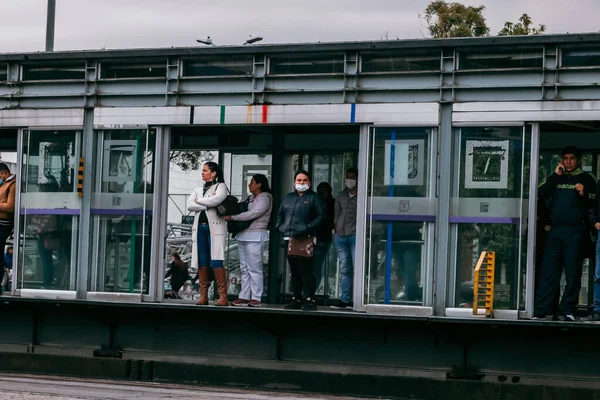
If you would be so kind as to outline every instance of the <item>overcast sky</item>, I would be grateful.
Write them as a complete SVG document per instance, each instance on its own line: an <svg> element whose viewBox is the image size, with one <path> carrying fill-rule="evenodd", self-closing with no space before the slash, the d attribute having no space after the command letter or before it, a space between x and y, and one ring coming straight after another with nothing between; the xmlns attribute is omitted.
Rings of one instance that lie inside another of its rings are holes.
<svg viewBox="0 0 600 400"><path fill-rule="evenodd" d="M215 44L231 45L243 43L250 34L264 36L263 43L314 42L366 40L378 40L387 32L389 39L420 38L428 36L425 24L420 17L430 0L56 0L56 19L55 50L197 46L195 38L210 36ZM536 24L547 24L547 33L599 32L600 0L461 0L463 4L487 6L484 14L493 34L498 32L506 20L516 21L522 13L528 13ZM44 50L47 0L0 0L0 53L40 51Z"/></svg>

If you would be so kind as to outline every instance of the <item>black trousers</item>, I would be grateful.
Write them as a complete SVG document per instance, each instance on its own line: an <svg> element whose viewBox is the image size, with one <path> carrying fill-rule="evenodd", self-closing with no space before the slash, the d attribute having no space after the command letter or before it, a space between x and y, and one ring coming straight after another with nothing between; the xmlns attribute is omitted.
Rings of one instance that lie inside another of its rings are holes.
<svg viewBox="0 0 600 400"><path fill-rule="evenodd" d="M291 272L292 288L294 296L297 300L309 298L314 299L316 288L316 279L314 274L312 258L305 258L292 256L287 257ZM285 249L288 249L288 240L285 243Z"/></svg>
<svg viewBox="0 0 600 400"><path fill-rule="evenodd" d="M540 286L540 278L543 267L544 253L548 236L548 232L545 231L544 226L540 226L537 231L536 236L536 248L535 271L535 288L536 294L539 290ZM560 287L557 287L553 303L552 310L552 315L556 317L559 315Z"/></svg>
<svg viewBox="0 0 600 400"><path fill-rule="evenodd" d="M0 225L0 249L2 253L2 257L4 257L5 249L6 242L12 233L13 229L12 225Z"/></svg>
<svg viewBox="0 0 600 400"><path fill-rule="evenodd" d="M565 314L572 313L578 302L581 283L583 254L587 231L584 226L553 226L548 233L546 245L544 251L543 263L539 278L539 286L535 296L535 316L543 317L552 312L556 294L560 286L560 279L564 268L566 280L566 284L560 305Z"/></svg>

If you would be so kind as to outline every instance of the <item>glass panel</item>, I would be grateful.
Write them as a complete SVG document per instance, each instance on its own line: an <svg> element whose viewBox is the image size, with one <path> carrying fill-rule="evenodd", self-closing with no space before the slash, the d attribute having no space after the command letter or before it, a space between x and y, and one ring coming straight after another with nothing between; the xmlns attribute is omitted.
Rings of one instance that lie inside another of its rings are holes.
<svg viewBox="0 0 600 400"><path fill-rule="evenodd" d="M96 157L94 191L92 197L92 223L91 242L93 247L90 277L90 291L114 292L147 293L150 273L150 252L152 244L152 235L151 228L154 167L155 130L110 130L97 133L98 153Z"/></svg>
<svg viewBox="0 0 600 400"><path fill-rule="evenodd" d="M255 174L261 174L265 175L271 184L271 176L272 156L264 154L260 155L252 154L234 154L228 153L223 157L224 161L224 172L226 183L232 194L241 200L245 200L249 194L248 185ZM228 235L226 246L225 260L229 282L228 291L228 295L238 295L241 289L241 282L240 261L237 240ZM267 296L268 288L269 246L267 241L262 247L263 277L263 297Z"/></svg>
<svg viewBox="0 0 600 400"><path fill-rule="evenodd" d="M420 71L438 71L441 67L441 61L440 57L441 53L439 51L415 54L395 52L391 52L372 54L362 54L361 72L397 72Z"/></svg>
<svg viewBox="0 0 600 400"><path fill-rule="evenodd" d="M6 63L0 63L0 82L5 82L7 81L8 73L8 64Z"/></svg>
<svg viewBox="0 0 600 400"><path fill-rule="evenodd" d="M154 62L150 63L138 63L134 64L130 63L115 63L103 62L101 65L101 79L145 78L155 77L162 78L166 78L166 60L161 63Z"/></svg>
<svg viewBox="0 0 600 400"><path fill-rule="evenodd" d="M463 51L459 53L459 70L474 69L498 69L521 68L541 68L543 63L543 54L541 49L537 50L529 50L520 52L516 50L508 52L470 51L471 52Z"/></svg>
<svg viewBox="0 0 600 400"><path fill-rule="evenodd" d="M528 184L530 157L530 135L523 136L523 127L502 127L500 128L466 128L459 131L457 147L459 154L458 170L453 183L453 200L451 206L451 223L454 223L454 245L450 247L455 249L455 280L450 280L452 286L449 290L451 306L468 308L472 307L474 269L482 251L496 251L494 309L517 309L520 280L525 279L525 271L527 247L526 227L528 203L522 199L528 200Z"/></svg>
<svg viewBox="0 0 600 400"><path fill-rule="evenodd" d="M427 260L428 240L427 229L433 229L435 218L434 200L428 192L429 182L430 130L422 128L406 129L376 128L371 141L372 161L369 167L369 181L368 196L370 204L367 227L366 282L365 303L371 304L428 305L432 301L424 296L432 284L432 265Z"/></svg>
<svg viewBox="0 0 600 400"><path fill-rule="evenodd" d="M269 72L271 75L292 74L317 74L340 73L344 72L344 54L328 55L323 55L319 56L312 54L303 55L289 54L289 55L270 57L269 62Z"/></svg>
<svg viewBox="0 0 600 400"><path fill-rule="evenodd" d="M80 133L73 131L32 131L24 133L22 163L22 191L20 209L22 217L20 221L20 255L19 259L20 287L26 289L75 290L78 228L80 208L80 202L74 183L77 146L79 142Z"/></svg>
<svg viewBox="0 0 600 400"><path fill-rule="evenodd" d="M600 66L600 49L596 48L583 48L579 49L562 49L562 53L561 64L562 67L575 67L596 66Z"/></svg>
<svg viewBox="0 0 600 400"><path fill-rule="evenodd" d="M201 59L183 60L183 76L188 77L197 76L195 77L212 76L245 76L252 75L253 71L253 57L241 56L235 59Z"/></svg>
<svg viewBox="0 0 600 400"><path fill-rule="evenodd" d="M46 65L42 66L36 65L23 65L22 70L22 81L47 80L81 80L85 79L85 64L55 64L53 65Z"/></svg>

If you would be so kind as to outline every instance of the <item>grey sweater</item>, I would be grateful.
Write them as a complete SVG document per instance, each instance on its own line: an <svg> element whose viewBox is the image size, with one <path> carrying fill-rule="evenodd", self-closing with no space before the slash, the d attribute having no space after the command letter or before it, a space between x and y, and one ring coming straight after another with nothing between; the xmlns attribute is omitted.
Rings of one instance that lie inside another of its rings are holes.
<svg viewBox="0 0 600 400"><path fill-rule="evenodd" d="M267 231L271 215L273 199L270 193L262 192L258 196L250 195L250 199L247 212L240 213L240 214L231 216L231 219L235 221L245 221L254 220L250 226L250 227L244 231Z"/></svg>
<svg viewBox="0 0 600 400"><path fill-rule="evenodd" d="M335 207L335 214L334 221L336 234L341 237L348 237L356 234L357 206L357 195L350 197L349 191L347 189L340 192L336 198Z"/></svg>

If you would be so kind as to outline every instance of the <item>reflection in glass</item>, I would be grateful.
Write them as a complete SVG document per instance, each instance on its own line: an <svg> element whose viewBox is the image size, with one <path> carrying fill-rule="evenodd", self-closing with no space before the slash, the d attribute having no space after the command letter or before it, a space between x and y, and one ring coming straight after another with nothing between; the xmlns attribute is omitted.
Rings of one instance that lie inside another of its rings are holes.
<svg viewBox="0 0 600 400"><path fill-rule="evenodd" d="M21 236L19 257L21 288L34 289L75 290L77 246L76 247L80 206L74 183L75 154L77 131L32 131L25 132L23 145L22 190L20 209L21 214L20 227Z"/></svg>
<svg viewBox="0 0 600 400"><path fill-rule="evenodd" d="M472 308L474 270L482 251L492 251L496 252L494 296L494 309L516 309L517 291L517 267L519 260L519 241L523 238L520 234L518 224L486 224L475 223L471 224L458 224L458 230L456 294L453 306L463 308Z"/></svg>
<svg viewBox="0 0 600 400"><path fill-rule="evenodd" d="M459 155L459 177L453 181L453 192L456 199L453 208L455 226L456 270L454 284L449 288L454 297L449 299L451 306L468 308L472 306L474 269L482 251L494 251L496 256L494 309L513 309L524 308L524 303L527 245L527 200L529 196L529 182L530 146L531 136L529 131L524 135L524 127L491 127L489 128L464 128L460 130Z"/></svg>
<svg viewBox="0 0 600 400"><path fill-rule="evenodd" d="M368 193L372 208L367 222L366 287L366 302L370 304L423 305L428 304L427 295L430 291L427 285L431 285L429 267L426 262L428 224L426 207L422 212L415 212L414 207L418 204L426 204L429 194L429 130L421 128L376 128L371 142L372 160L369 169L369 182ZM419 200L412 198L424 198Z"/></svg>
<svg viewBox="0 0 600 400"><path fill-rule="evenodd" d="M110 130L98 132L98 151L94 187L92 198L92 241L93 247L89 291L113 292L148 293L152 242L152 214L155 136L155 130Z"/></svg>
<svg viewBox="0 0 600 400"><path fill-rule="evenodd" d="M371 221L371 239L369 281L368 303L373 304L380 304L385 303L385 299L389 298L389 304L423 305L423 286L425 282L425 275L422 269L423 252L425 246L424 233L425 227L423 222L399 222ZM387 242L391 236L391 245ZM389 276L387 282L385 276Z"/></svg>

